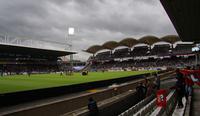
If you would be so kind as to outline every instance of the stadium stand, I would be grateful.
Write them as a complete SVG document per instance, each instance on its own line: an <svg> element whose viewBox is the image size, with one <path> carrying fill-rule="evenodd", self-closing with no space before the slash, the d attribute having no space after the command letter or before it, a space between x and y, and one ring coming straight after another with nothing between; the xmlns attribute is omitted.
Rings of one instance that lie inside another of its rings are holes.
<svg viewBox="0 0 200 116"><path fill-rule="evenodd" d="M111 52L109 51L104 51L106 52L101 52L96 55L96 58L99 60L109 60L111 56Z"/></svg>
<svg viewBox="0 0 200 116"><path fill-rule="evenodd" d="M65 56L70 54L74 54L73 52L69 52L64 50L56 50L44 49L29 47L13 45L4 44L0 44L0 65L1 75L21 74L28 73L28 74L33 73L45 73L56 72L60 71L59 65L58 61L62 59L60 59L61 56Z"/></svg>
<svg viewBox="0 0 200 116"><path fill-rule="evenodd" d="M132 53L130 53L132 57L141 56L146 56L148 53L148 48L149 50L148 46L136 46L138 47L134 47L134 49L130 52Z"/></svg>
<svg viewBox="0 0 200 116"><path fill-rule="evenodd" d="M186 55L184 54L188 55L186 54L192 54L192 50L191 52L192 47L194 47L194 45L192 44L177 44L177 45L173 50L173 54L178 55Z"/></svg>
<svg viewBox="0 0 200 116"><path fill-rule="evenodd" d="M132 38L126 38L122 40L119 42L112 41L106 42L102 45L97 45L89 47L86 51L86 52L91 53L94 55L88 61L92 62L91 67L86 69L97 70L134 70L158 68L179 67L183 67L189 65L194 64L195 55L191 50L194 45L195 44L189 43L176 43L180 41L180 37L173 35L168 35L166 36L160 38L160 39L154 36L145 36L137 40ZM125 46L128 48L118 48L121 46ZM105 49L109 50L105 52L105 51L101 52L100 50L104 50ZM167 42L167 44L159 43L160 42ZM173 46L177 46L174 49Z"/></svg>
<svg viewBox="0 0 200 116"><path fill-rule="evenodd" d="M143 69L150 70L150 69L171 68L184 67L195 63L194 62L195 57L193 56L191 56L187 58L181 57L175 57L171 58L155 59L154 58L144 59L135 60L131 59L122 61L115 61L113 60L105 62L93 62L90 69L93 70L145 70Z"/></svg>
<svg viewBox="0 0 200 116"><path fill-rule="evenodd" d="M168 44L164 44L160 45L155 45L151 51L150 54L153 55L164 56L168 56L169 55L170 45Z"/></svg>
<svg viewBox="0 0 200 116"><path fill-rule="evenodd" d="M111 56L115 58L119 58L128 57L130 54L130 49L128 48L123 48L121 49L116 49L113 55Z"/></svg>

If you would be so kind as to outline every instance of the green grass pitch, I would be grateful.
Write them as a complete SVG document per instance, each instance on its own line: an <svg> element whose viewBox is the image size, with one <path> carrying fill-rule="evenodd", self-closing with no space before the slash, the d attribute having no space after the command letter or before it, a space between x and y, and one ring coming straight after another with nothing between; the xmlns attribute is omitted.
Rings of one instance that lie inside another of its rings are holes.
<svg viewBox="0 0 200 116"><path fill-rule="evenodd" d="M0 94L7 93L30 90L37 89L53 87L68 85L84 83L88 82L92 82L96 81L112 79L116 78L120 78L128 76L142 74L152 72L156 72L154 71L121 71L119 72L89 72L89 74L85 76L83 76L79 73L75 73L71 76L68 76L64 75L60 76L60 74L34 74L29 77L26 75L16 75L0 77Z"/></svg>

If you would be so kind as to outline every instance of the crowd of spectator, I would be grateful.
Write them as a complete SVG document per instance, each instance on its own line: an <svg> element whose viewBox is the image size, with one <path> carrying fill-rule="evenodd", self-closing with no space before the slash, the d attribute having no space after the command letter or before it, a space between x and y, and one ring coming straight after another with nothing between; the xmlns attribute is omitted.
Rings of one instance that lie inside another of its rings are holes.
<svg viewBox="0 0 200 116"><path fill-rule="evenodd" d="M103 70L139 70L146 69L144 70L153 69L163 68L161 69L171 68L184 67L189 65L194 64L195 59L192 55L192 57L185 58L181 57L174 57L159 59L150 58L148 59L142 59L134 60L132 59L120 61L115 61L113 60L101 62L96 62L94 61L91 66L90 69L94 71Z"/></svg>
<svg viewBox="0 0 200 116"><path fill-rule="evenodd" d="M123 48L117 49L110 51L105 51L97 53L95 57L94 58L98 60L109 60L117 58L137 57L141 57L144 56L148 57L153 56L159 56L157 57L164 56L181 55L183 55L192 54L192 50L193 44L177 44L175 48L173 48L168 44L162 44L160 45L155 45L151 47L147 46L137 46L133 48Z"/></svg>
<svg viewBox="0 0 200 116"><path fill-rule="evenodd" d="M26 74L30 75L31 74L46 73L50 73L54 72L54 73L59 71L60 70L58 65L56 64L42 64L34 63L36 64L32 63L34 64L4 64L0 65L0 70L1 76L8 75L22 74Z"/></svg>

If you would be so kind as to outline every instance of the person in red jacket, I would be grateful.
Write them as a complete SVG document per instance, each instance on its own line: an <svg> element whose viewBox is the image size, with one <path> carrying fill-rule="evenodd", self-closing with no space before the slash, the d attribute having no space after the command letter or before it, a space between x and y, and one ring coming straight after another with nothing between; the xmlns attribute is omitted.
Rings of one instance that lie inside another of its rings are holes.
<svg viewBox="0 0 200 116"><path fill-rule="evenodd" d="M191 96L192 92L192 87L194 84L193 79L192 81L191 76L193 72L193 70L190 70L190 67L185 68L187 69L181 70L182 75L183 74L185 82L185 95L187 100L188 96Z"/></svg>
<svg viewBox="0 0 200 116"><path fill-rule="evenodd" d="M185 81L186 87L185 85L186 90L186 94L187 96L191 96L192 92L192 88L194 84L194 83L191 78L191 74L187 75L185 75Z"/></svg>
<svg viewBox="0 0 200 116"><path fill-rule="evenodd" d="M192 79L194 83L200 86L200 70L193 70L191 75L191 79Z"/></svg>

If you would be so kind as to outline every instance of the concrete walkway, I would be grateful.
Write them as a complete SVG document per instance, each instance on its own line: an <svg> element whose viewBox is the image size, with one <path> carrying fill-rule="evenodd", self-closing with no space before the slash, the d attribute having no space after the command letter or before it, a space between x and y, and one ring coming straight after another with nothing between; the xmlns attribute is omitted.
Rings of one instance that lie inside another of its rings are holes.
<svg viewBox="0 0 200 116"><path fill-rule="evenodd" d="M178 108L178 105L176 105L176 107L172 115L173 116L183 116L184 115L184 111L186 107L186 101L185 97L182 99L184 106L183 108Z"/></svg>
<svg viewBox="0 0 200 116"><path fill-rule="evenodd" d="M200 116L200 87L196 87L195 89L194 87L193 97L192 101L193 99L192 103L193 101L192 106L192 116Z"/></svg>

